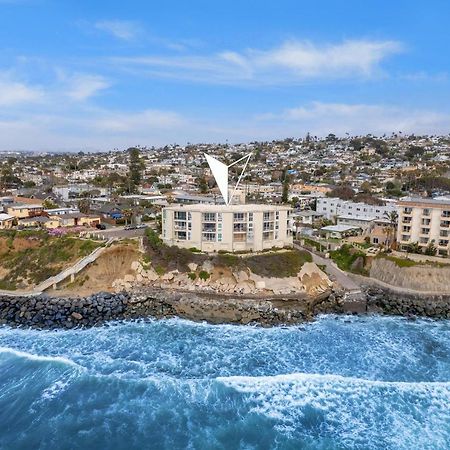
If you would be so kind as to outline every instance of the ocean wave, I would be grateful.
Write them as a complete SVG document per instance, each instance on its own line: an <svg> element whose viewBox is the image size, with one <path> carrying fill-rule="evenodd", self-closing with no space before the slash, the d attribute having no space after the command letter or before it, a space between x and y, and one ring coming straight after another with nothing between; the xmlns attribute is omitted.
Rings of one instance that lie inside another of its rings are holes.
<svg viewBox="0 0 450 450"><path fill-rule="evenodd" d="M268 376L237 376L217 377L216 380L232 387L239 388L243 391L249 391L262 385L293 383L304 383L304 382L321 384L334 383L353 385L360 384L367 386L382 387L395 387L401 389L411 389L432 387L437 388L450 388L450 381L417 381L413 382L374 380L355 377L350 377L334 374L298 373L280 374Z"/></svg>
<svg viewBox="0 0 450 450"><path fill-rule="evenodd" d="M18 358L25 359L31 361L35 361L52 363L56 363L73 367L84 370L85 368L81 366L75 362L65 357L59 356L52 356L38 355L31 353L26 352L11 348L5 347L0 347L0 354L8 354Z"/></svg>

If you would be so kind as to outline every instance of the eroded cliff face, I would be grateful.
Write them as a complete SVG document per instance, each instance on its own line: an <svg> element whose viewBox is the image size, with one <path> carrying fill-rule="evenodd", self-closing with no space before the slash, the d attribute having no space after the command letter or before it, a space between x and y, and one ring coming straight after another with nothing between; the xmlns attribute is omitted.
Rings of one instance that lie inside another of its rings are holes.
<svg viewBox="0 0 450 450"><path fill-rule="evenodd" d="M316 295L326 292L332 287L332 283L326 274L314 263L306 262L296 276L281 278L260 276L253 273L249 269L233 270L227 267L216 267L208 261L200 266L191 262L189 266L191 272L187 273L172 271L159 275L153 266L139 261L133 261L131 267L134 273L114 281L112 286L116 291L127 290L137 286L150 286L158 288L176 289L186 291L191 291L247 295L251 294L264 296L271 295L281 295L304 294L309 296Z"/></svg>
<svg viewBox="0 0 450 450"><path fill-rule="evenodd" d="M439 293L450 292L450 266L446 267L435 267L431 265L419 265L411 267L399 267L392 261L382 258L375 258L372 262L370 270L370 277L378 280L393 286L424 292L434 292Z"/></svg>

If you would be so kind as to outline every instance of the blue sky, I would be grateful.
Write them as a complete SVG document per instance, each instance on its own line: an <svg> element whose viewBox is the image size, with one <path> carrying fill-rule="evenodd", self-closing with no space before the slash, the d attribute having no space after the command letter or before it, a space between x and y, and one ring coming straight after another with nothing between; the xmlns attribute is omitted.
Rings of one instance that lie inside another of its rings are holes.
<svg viewBox="0 0 450 450"><path fill-rule="evenodd" d="M200 1L114 1L0 0L0 149L73 150L106 150L134 145L158 145L176 142L235 142L304 136L308 131L315 135L402 132L446 134L450 132L450 30L448 23L450 4L447 0L417 1L356 0Z"/></svg>

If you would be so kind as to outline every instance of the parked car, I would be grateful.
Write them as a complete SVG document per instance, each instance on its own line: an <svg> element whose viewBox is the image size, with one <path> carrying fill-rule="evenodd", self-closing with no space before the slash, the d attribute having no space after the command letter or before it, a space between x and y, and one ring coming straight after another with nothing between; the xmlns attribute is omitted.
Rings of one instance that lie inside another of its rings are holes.
<svg viewBox="0 0 450 450"><path fill-rule="evenodd" d="M106 229L106 225L101 223L97 224L96 223L96 228L100 230L104 230Z"/></svg>

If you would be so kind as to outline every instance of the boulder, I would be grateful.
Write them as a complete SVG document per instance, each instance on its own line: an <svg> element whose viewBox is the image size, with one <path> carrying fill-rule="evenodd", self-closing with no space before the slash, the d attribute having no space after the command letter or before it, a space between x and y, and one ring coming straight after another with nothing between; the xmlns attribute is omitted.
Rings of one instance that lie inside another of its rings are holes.
<svg viewBox="0 0 450 450"><path fill-rule="evenodd" d="M170 281L174 279L174 274L173 272L169 272L165 274L160 278L164 281Z"/></svg>
<svg viewBox="0 0 450 450"><path fill-rule="evenodd" d="M140 266L141 266L140 262L138 261L133 261L131 264L131 268L133 271L137 271L139 267Z"/></svg>
<svg viewBox="0 0 450 450"><path fill-rule="evenodd" d="M191 272L195 272L199 266L195 263L192 262L188 264L188 267Z"/></svg>
<svg viewBox="0 0 450 450"><path fill-rule="evenodd" d="M249 280L249 276L244 270L240 271L236 274L235 275L237 282L240 283Z"/></svg>
<svg viewBox="0 0 450 450"><path fill-rule="evenodd" d="M213 271L214 267L213 263L211 261L207 260L203 262L202 266L202 270L207 271L205 272L211 273Z"/></svg>

